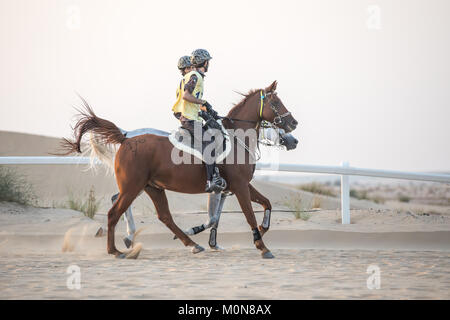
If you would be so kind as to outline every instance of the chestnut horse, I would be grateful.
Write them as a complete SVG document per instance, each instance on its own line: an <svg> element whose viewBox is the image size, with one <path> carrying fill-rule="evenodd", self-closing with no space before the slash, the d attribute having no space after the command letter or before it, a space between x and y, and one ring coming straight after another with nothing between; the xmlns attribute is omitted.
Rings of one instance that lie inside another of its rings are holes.
<svg viewBox="0 0 450 320"><path fill-rule="evenodd" d="M97 117L87 103L83 100L86 110L81 116L74 128L74 141L64 139L62 146L67 155L74 152L81 153L81 139L85 133L90 132L102 139L103 144L121 144L115 156L114 169L120 195L108 213L107 252L121 258L126 256L115 247L115 227L120 217L143 190L147 193L153 202L159 219L182 241L185 246L192 247L192 252L197 253L204 250L176 225L170 212L165 190L191 194L204 193L204 187L206 179L204 164L174 164L171 158L173 146L167 137L148 134L127 139L112 122ZM242 101L231 109L227 116L223 118L223 125L227 130L236 129L258 129L262 120L268 121L289 133L296 128L297 122L286 108L275 91L278 82L274 81L270 86L265 89L251 91ZM235 158L218 165L221 175L227 182L227 191L234 193L252 231L256 248L260 250L263 258L273 258L272 254L262 241L262 235L268 230L258 226L252 207L251 201L266 203L266 199L250 184L255 170L255 164L248 161L243 164L238 164ZM234 152L230 153L233 157L237 157L237 148L245 148L248 153L248 159L255 154L255 146L247 145L233 143Z"/></svg>

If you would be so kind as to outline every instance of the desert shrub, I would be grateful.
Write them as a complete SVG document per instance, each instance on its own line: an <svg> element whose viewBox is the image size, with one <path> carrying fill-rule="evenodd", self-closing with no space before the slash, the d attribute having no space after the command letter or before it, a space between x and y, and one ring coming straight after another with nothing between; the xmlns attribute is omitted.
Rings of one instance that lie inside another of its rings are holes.
<svg viewBox="0 0 450 320"><path fill-rule="evenodd" d="M400 202L404 202L406 203L410 202L411 198L407 196L403 195L399 195L398 198L398 199Z"/></svg>
<svg viewBox="0 0 450 320"><path fill-rule="evenodd" d="M300 195L296 194L295 196L291 196L290 198L286 199L284 204L293 211L293 213L296 219L300 219L306 221L311 217L311 214L305 211L306 209L302 199Z"/></svg>
<svg viewBox="0 0 450 320"><path fill-rule="evenodd" d="M312 183L306 184L301 185L297 186L298 189L316 194L324 195L328 196L335 197L336 195L333 190L325 185L319 183L313 182Z"/></svg>
<svg viewBox="0 0 450 320"><path fill-rule="evenodd" d="M67 208L77 211L83 212L84 215L92 219L93 219L100 206L100 200L97 200L95 194L94 187L91 187L87 199L83 201L82 199L75 197L73 193L69 192L67 203Z"/></svg>
<svg viewBox="0 0 450 320"><path fill-rule="evenodd" d="M368 190L359 190L351 189L350 192L350 196L359 200L367 200L372 201L378 204L382 204L386 202L385 201L386 199L382 197L377 195L373 196L369 196L368 194Z"/></svg>
<svg viewBox="0 0 450 320"><path fill-rule="evenodd" d="M360 190L360 191L353 189L351 189L350 192L350 197L357 198L355 199L362 200L369 200L369 198L367 196L367 191L365 190Z"/></svg>
<svg viewBox="0 0 450 320"><path fill-rule="evenodd" d="M314 196L312 203L312 207L313 209L317 208L321 208L322 203L322 199L319 197L318 196Z"/></svg>
<svg viewBox="0 0 450 320"><path fill-rule="evenodd" d="M373 201L378 204L383 204L385 203L385 199L384 198L379 196L374 196L376 197L369 198Z"/></svg>
<svg viewBox="0 0 450 320"><path fill-rule="evenodd" d="M33 186L26 180L25 176L21 175L16 170L4 166L0 166L0 201L5 201L14 202L25 205L32 205L36 203L36 197L34 193Z"/></svg>

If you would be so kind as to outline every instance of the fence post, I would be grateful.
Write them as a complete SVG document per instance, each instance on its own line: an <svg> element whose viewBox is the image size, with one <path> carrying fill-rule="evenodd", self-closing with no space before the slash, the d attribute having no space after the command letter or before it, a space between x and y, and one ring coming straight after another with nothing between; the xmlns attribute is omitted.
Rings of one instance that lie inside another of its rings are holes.
<svg viewBox="0 0 450 320"><path fill-rule="evenodd" d="M350 195L349 180L349 176L347 175L341 175L341 210L342 224L350 224ZM344 168L349 167L349 162L345 161L341 163Z"/></svg>

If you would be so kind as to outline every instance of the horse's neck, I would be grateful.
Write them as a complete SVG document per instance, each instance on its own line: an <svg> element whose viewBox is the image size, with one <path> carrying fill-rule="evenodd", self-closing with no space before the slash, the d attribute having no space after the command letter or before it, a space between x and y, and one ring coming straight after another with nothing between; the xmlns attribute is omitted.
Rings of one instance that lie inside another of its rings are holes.
<svg viewBox="0 0 450 320"><path fill-rule="evenodd" d="M234 120L228 121L228 125L224 125L226 129L230 129L235 130L239 129L243 130L256 129L256 138L259 139L259 133L260 121L257 108L258 108L257 104L259 104L259 99L256 99L256 95L254 95L245 101L244 105L240 106L235 112L228 113L227 117ZM252 152L254 151L256 144L251 144L250 148ZM239 120L245 120L243 121L237 121Z"/></svg>
<svg viewBox="0 0 450 320"><path fill-rule="evenodd" d="M228 129L234 128L235 129L242 129L246 130L251 128L255 128L259 122L258 107L259 101L254 93L253 95L246 100L244 104L239 107L235 110L231 110L226 117L234 119L245 120L243 121L233 121L230 125L226 126L230 128L226 128Z"/></svg>

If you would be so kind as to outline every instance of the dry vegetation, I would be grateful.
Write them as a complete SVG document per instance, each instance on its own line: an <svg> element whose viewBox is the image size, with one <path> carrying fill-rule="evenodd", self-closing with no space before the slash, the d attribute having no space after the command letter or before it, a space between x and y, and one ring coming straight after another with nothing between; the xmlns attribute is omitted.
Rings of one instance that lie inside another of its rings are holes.
<svg viewBox="0 0 450 320"><path fill-rule="evenodd" d="M336 191L331 188L330 186L323 184L315 182L311 182L313 183L304 184L297 186L298 189L316 194L317 194L334 197L337 195Z"/></svg>
<svg viewBox="0 0 450 320"><path fill-rule="evenodd" d="M404 203L408 203L429 205L450 206L450 184L426 182L402 181L397 182L363 183L358 181L351 184L350 196L355 199L372 201L378 204L384 204L389 201L394 201ZM333 183L331 182L321 183L315 182L306 184L298 185L298 189L319 195L337 197L340 192L340 183L337 181Z"/></svg>
<svg viewBox="0 0 450 320"><path fill-rule="evenodd" d="M95 197L95 192L93 185L87 195L87 197L84 201L81 197L76 197L70 190L68 193L68 197L65 203L61 204L55 203L54 202L53 207L66 208L77 211L81 212L87 217L93 219L98 210L100 206L100 200Z"/></svg>
<svg viewBox="0 0 450 320"><path fill-rule="evenodd" d="M27 181L26 177L20 174L16 170L4 166L0 166L0 201L5 201L14 202L25 205L34 205L36 202L36 197L34 193L33 186Z"/></svg>
<svg viewBox="0 0 450 320"><path fill-rule="evenodd" d="M311 217L311 213L306 211L311 210L311 204L306 204L304 200L302 198L300 194L296 194L292 196L291 196L285 200L284 205L293 210L293 213L296 219L300 219L306 221Z"/></svg>

